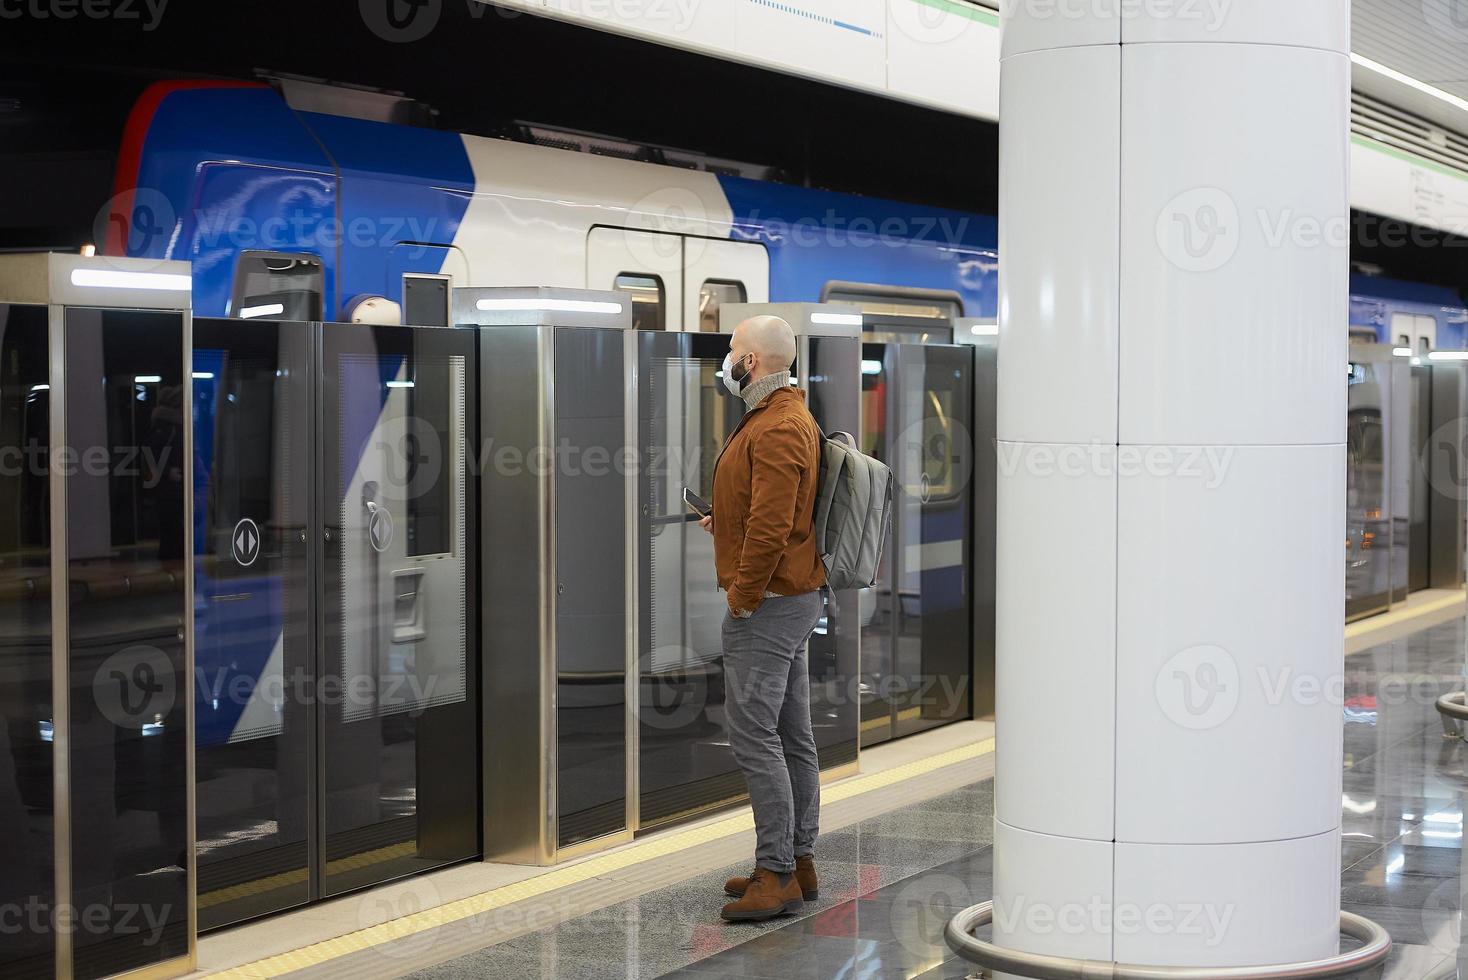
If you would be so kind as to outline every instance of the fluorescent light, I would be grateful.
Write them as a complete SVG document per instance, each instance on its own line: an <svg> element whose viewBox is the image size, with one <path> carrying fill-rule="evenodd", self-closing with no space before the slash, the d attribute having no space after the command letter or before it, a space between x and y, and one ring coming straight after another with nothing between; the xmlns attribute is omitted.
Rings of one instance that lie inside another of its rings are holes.
<svg viewBox="0 0 1468 980"><path fill-rule="evenodd" d="M215 378L214 372L192 372L192 378L198 380L211 380Z"/></svg>
<svg viewBox="0 0 1468 980"><path fill-rule="evenodd" d="M412 388L416 385L413 381L390 380L386 382L386 387L391 388Z"/></svg>
<svg viewBox="0 0 1468 980"><path fill-rule="evenodd" d="M997 336L999 332L997 324L974 324L971 329L972 334L979 336Z"/></svg>
<svg viewBox="0 0 1468 980"><path fill-rule="evenodd" d="M1429 360L1444 361L1459 361L1468 360L1468 351L1433 351L1428 354Z"/></svg>
<svg viewBox="0 0 1468 980"><path fill-rule="evenodd" d="M1462 111L1468 111L1468 101L1374 61L1353 52L1350 59L1353 63L1437 99Z"/></svg>
<svg viewBox="0 0 1468 980"><path fill-rule="evenodd" d="M865 375L873 375L880 374L883 369L882 361L870 360L862 360L861 365L861 372Z"/></svg>
<svg viewBox="0 0 1468 980"><path fill-rule="evenodd" d="M828 325L861 326L864 321L861 314L828 313L813 313L810 318L811 324Z"/></svg>
<svg viewBox="0 0 1468 980"><path fill-rule="evenodd" d="M239 314L241 318L253 318L284 314L284 306L280 303L267 304L242 308Z"/></svg>
<svg viewBox="0 0 1468 980"><path fill-rule="evenodd" d="M71 285L82 287L149 289L173 291L190 291L191 279L189 275L164 273L138 272L117 270L77 268L71 271Z"/></svg>
<svg viewBox="0 0 1468 980"><path fill-rule="evenodd" d="M1392 355L1402 357L1411 357L1414 352L1411 348L1405 347L1398 347L1393 349Z"/></svg>
<svg viewBox="0 0 1468 980"><path fill-rule="evenodd" d="M39 384L31 386L30 390L32 392L50 391L50 387L49 384Z"/></svg>
<svg viewBox="0 0 1468 980"><path fill-rule="evenodd" d="M476 304L477 309L484 312L499 311L600 313L619 314L625 309L621 303L600 301L544 299L525 298L527 299L481 299Z"/></svg>
<svg viewBox="0 0 1468 980"><path fill-rule="evenodd" d="M139 375L134 377L134 382L138 384L152 384L161 383L161 376L155 375Z"/></svg>

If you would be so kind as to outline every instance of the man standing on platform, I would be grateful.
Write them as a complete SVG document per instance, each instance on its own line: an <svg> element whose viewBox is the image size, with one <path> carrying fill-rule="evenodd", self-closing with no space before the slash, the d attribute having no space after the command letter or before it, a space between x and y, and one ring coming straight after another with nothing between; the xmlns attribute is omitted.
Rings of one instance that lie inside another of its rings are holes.
<svg viewBox="0 0 1468 980"><path fill-rule="evenodd" d="M790 324L777 316L758 316L742 322L733 333L723 367L724 386L746 403L745 415L725 443L714 470L712 513L700 525L713 534L717 577L729 604L722 634L729 740L748 785L757 833L756 867L751 876L729 879L724 890L737 900L724 906L721 916L730 921L758 921L796 910L819 895L813 856L819 816L819 767L810 714L807 642L822 613L825 569L816 548L813 516L819 472L820 433L800 390L789 383L797 346Z"/></svg>

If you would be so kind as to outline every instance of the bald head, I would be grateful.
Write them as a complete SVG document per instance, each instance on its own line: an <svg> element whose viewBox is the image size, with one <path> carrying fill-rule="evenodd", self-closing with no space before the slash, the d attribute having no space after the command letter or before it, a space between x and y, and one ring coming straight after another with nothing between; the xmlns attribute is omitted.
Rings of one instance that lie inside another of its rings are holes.
<svg viewBox="0 0 1468 980"><path fill-rule="evenodd" d="M771 315L760 315L742 321L731 336L730 347L733 361L737 362L749 355L753 355L750 371L751 382L774 373L789 370L797 354L794 332L786 319Z"/></svg>

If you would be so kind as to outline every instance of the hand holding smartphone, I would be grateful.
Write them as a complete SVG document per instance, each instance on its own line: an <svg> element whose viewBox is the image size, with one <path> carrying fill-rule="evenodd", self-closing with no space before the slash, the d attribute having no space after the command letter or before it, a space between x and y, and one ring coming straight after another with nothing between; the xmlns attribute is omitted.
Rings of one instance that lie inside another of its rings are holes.
<svg viewBox="0 0 1468 980"><path fill-rule="evenodd" d="M683 496L686 507L693 513L702 518L706 518L712 515L712 508L710 504L696 494L690 488L684 487Z"/></svg>

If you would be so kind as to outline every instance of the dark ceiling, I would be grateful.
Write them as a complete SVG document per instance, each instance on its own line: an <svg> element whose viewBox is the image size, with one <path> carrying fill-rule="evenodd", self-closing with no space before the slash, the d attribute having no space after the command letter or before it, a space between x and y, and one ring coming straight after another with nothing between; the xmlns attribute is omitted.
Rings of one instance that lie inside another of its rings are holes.
<svg viewBox="0 0 1468 980"><path fill-rule="evenodd" d="M997 126L465 0L164 0L161 15L152 13L160 0L20 0L4 9L32 11L16 19L0 11L0 152L0 247L70 246L89 239L93 213L109 195L113 158L126 111L144 84L159 77L255 77L257 70L310 76L401 92L436 109L440 128L489 135L504 135L518 119L772 166L786 181L990 214L997 208ZM408 42L384 40L386 3L416 14L409 31L433 26L423 38ZM34 14L63 8L77 10L70 20ZM85 16L86 7L111 16Z"/></svg>
<svg viewBox="0 0 1468 980"><path fill-rule="evenodd" d="M781 180L986 214L997 212L998 126L499 8L470 0L11 0L0 5L0 248L75 247L92 240L95 212L109 198L117 144L128 108L150 80L191 76L253 78L261 71L293 74L398 91L433 108L439 128L492 136L507 135L522 120L770 166ZM1439 237L1430 245L1379 245L1378 218L1358 214L1354 257L1394 277L1468 285L1468 246L1468 241ZM393 40L388 9L402 16L403 31L424 35L412 41Z"/></svg>

